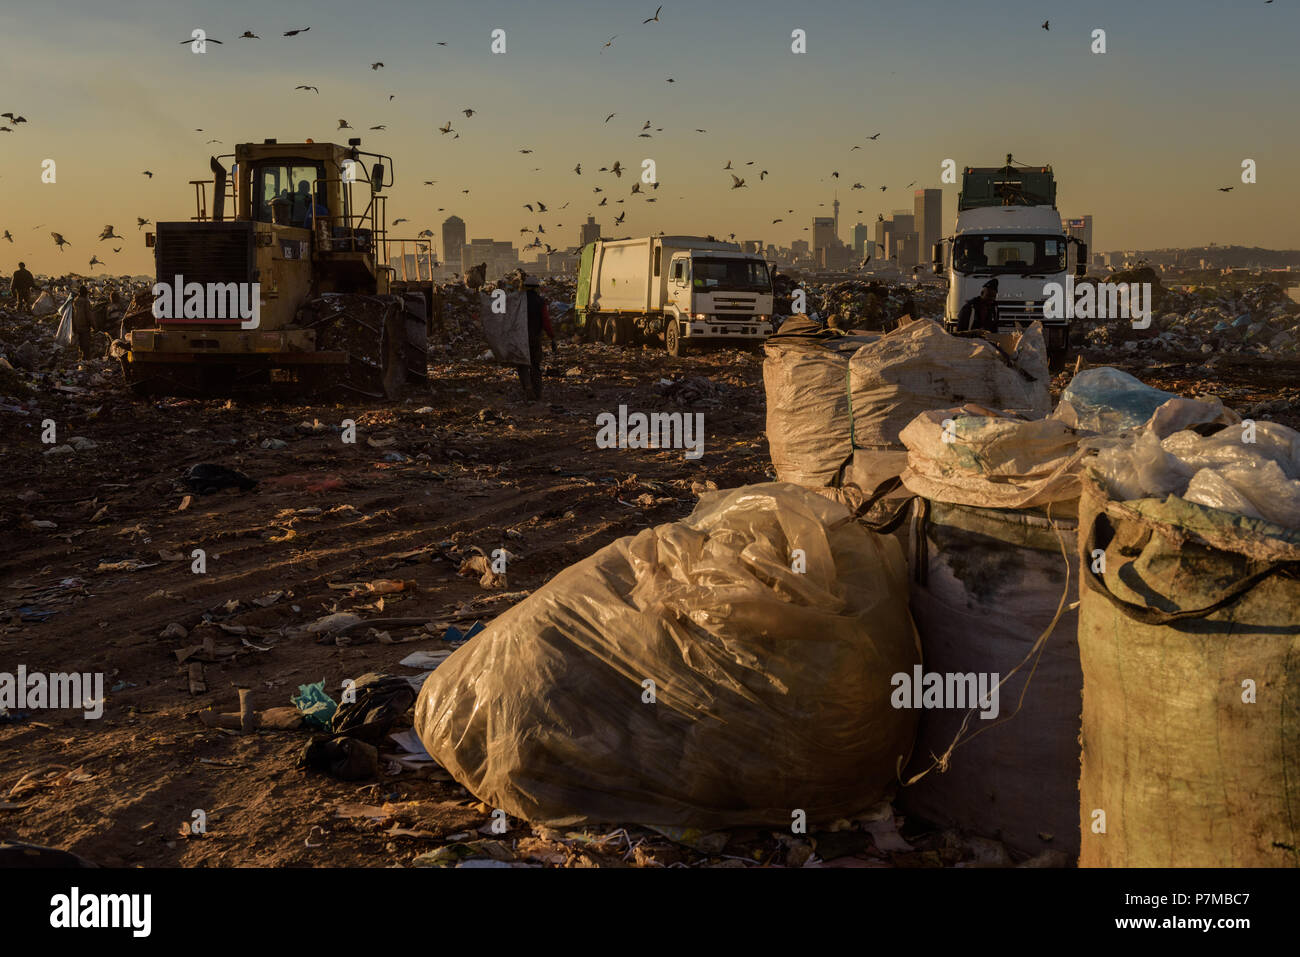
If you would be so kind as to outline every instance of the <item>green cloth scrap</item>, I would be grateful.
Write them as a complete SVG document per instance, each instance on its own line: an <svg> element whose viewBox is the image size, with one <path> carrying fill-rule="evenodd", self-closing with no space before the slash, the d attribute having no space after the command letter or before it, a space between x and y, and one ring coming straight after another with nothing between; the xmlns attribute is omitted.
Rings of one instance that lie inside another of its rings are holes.
<svg viewBox="0 0 1300 957"><path fill-rule="evenodd" d="M299 694L290 700L302 714L307 724L318 729L329 731L332 719L338 705L324 690L324 680L317 683L299 686Z"/></svg>

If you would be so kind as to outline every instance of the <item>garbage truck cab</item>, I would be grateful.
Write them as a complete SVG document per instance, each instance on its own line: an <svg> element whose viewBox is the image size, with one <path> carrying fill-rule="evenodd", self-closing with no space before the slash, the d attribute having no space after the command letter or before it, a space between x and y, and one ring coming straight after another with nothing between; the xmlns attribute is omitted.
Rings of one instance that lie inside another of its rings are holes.
<svg viewBox="0 0 1300 957"><path fill-rule="evenodd" d="M680 355L692 344L706 341L729 342L741 347L761 344L773 330L773 287L767 263L763 258L742 251L738 245L709 237L665 236L622 240L596 240L583 249L575 300L579 326L588 337L612 343L661 342L672 356Z"/></svg>

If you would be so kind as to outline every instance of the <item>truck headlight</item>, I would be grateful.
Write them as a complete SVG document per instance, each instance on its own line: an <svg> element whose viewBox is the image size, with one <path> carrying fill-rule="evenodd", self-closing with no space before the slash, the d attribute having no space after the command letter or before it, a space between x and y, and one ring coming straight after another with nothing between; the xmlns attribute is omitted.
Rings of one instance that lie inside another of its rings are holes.
<svg viewBox="0 0 1300 957"><path fill-rule="evenodd" d="M707 315L702 313L694 315L694 319L698 321L707 321Z"/></svg>

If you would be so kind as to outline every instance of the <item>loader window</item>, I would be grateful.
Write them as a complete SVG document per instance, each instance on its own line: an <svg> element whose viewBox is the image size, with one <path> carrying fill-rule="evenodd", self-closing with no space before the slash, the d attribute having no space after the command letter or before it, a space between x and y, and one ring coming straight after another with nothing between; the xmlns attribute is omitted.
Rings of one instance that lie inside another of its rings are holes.
<svg viewBox="0 0 1300 957"><path fill-rule="evenodd" d="M255 168L253 172L254 179L255 219L261 222L274 222L275 208L278 202L284 210L284 225L305 227L309 225L312 211L312 198L315 194L317 181L324 178L323 170L319 165L277 164L265 164Z"/></svg>

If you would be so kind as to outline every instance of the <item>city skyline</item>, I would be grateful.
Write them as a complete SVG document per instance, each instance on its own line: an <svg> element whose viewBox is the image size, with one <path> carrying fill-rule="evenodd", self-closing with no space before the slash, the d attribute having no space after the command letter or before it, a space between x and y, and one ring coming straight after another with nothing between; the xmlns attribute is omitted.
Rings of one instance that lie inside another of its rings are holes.
<svg viewBox="0 0 1300 957"><path fill-rule="evenodd" d="M535 220L522 206L542 199L552 211L541 220L568 240L589 215L627 213L617 235L682 233L798 241L840 196L841 228L911 204L914 188L941 189L944 231L951 230L959 184L938 183L942 165L993 165L1011 151L1019 161L1055 167L1063 213L1096 215L1098 250L1217 244L1294 248L1300 187L1283 173L1300 144L1300 130L1285 122L1297 12L1284 5L1225 11L1206 1L1144 7L1099 2L1086 13L1058 9L1047 32L1035 5L1010 2L995 16L938 0L902 8L823 1L793 11L778 2L720 3L703 10L665 7L660 23L643 25L643 3L613 2L596 11L562 0L542 10L488 0L468 9L430 11L412 2L375 3L363 11L329 0L289 21L245 0L214 9L195 1L126 0L111 4L69 0L24 15L0 14L0 79L5 104L29 121L0 136L0 230L10 230L0 269L8 273L21 258L37 273L91 272L86 263L95 254L112 273L151 273L153 263L135 219L188 219L193 213L192 179L208 178L208 154L230 151L235 142L362 139L363 148L391 154L397 183L388 193L388 216L410 219L411 237L455 212L485 236L512 237ZM222 45L198 55L177 41L203 25ZM654 160L659 188L631 194L645 158ZM1090 33L1107 29L1108 53L1090 53ZM490 32L505 29L507 53L490 53ZM1258 183L1241 183L1242 160L1258 163ZM146 60L152 74L120 69L123 57ZM808 53L789 51L794 29L806 31ZM104 224L114 224L123 242L97 240ZM40 181L46 159L57 162L57 182ZM313 31L288 39L280 32L310 22ZM395 34L379 25L395 18L405 26ZM618 160L624 175L598 172ZM72 243L60 253L51 230ZM237 39L251 25L263 39ZM84 51L65 64L62 50Z"/></svg>

